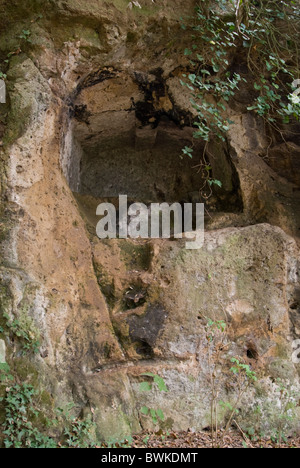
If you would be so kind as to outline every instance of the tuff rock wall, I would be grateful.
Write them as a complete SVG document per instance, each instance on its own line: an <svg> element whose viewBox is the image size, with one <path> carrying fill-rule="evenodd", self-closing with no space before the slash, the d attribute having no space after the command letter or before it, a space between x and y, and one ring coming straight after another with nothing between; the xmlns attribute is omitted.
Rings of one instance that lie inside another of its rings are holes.
<svg viewBox="0 0 300 468"><path fill-rule="evenodd" d="M0 334L1 360L6 360L21 381L33 382L42 392L46 411L73 401L77 414L85 414L92 408L100 437L118 439L147 427L148 421L138 412L144 404L162 409L166 417L165 427L202 429L210 425L210 374L209 349L204 328L205 318L226 320L230 328L230 352L243 358L259 374L259 382L246 393L241 406L241 423L254 425L256 407L261 406L265 430L275 423L281 399L275 379L282 378L295 391L299 390L299 365L292 362L293 342L300 337L299 234L299 141L294 134L299 128L284 128L286 143L270 137L261 121L247 111L247 89L230 102L233 124L226 144L212 143L209 152L214 173L224 184L211 198L204 249L189 252L182 241L100 241L96 236L96 206L100 200L117 197L122 192L139 201L196 201L201 180L196 169L197 161L182 161L179 157L182 147L192 141L193 108L179 78L189 63L182 53L190 38L180 27L180 17L193 13L195 1L143 0L143 9L129 9L127 1L82 0L9 2L1 0L2 32L0 41L1 57L14 50L8 69L8 104L1 107L1 312L0 325L5 326L4 312L28 325L33 336L38 336L41 344L38 354L22 356L20 341L11 335ZM169 389L169 394L157 392L143 394L138 390L142 372L152 372L163 376ZM19 45L18 33L30 28L32 42ZM234 401L236 389L223 387L223 400ZM299 418L293 415L291 429L299 429ZM132 301L128 290L140 294L138 303ZM195 150L200 159L204 147L200 142Z"/></svg>

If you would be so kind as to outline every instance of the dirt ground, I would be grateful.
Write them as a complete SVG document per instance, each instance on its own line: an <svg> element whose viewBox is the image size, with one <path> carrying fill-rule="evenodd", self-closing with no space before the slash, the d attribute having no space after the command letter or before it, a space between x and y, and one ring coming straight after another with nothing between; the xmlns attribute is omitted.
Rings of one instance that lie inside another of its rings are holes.
<svg viewBox="0 0 300 468"><path fill-rule="evenodd" d="M135 437L131 448L168 448L172 449L185 448L213 448L212 443L211 434L208 432L193 433L195 432L180 432L178 433L172 432L167 435L163 434L145 433ZM225 436L220 431L219 436L214 448L296 448L300 448L300 437L290 438L286 441L278 442L267 439L251 440L244 433L231 431Z"/></svg>

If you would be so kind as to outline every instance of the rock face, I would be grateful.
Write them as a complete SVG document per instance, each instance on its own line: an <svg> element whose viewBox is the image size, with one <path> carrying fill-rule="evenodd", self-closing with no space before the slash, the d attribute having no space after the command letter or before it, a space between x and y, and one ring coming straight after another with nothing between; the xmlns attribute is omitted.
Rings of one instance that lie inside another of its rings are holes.
<svg viewBox="0 0 300 468"><path fill-rule="evenodd" d="M210 365L207 351L209 347L204 329L206 319L226 321L231 341L230 356L240 356L262 376L255 389L256 397L247 395L243 410L243 422L254 415L254 408L260 391L265 391L278 378L282 378L297 386L297 370L291 360L293 335L289 313L299 292L298 285L298 250L295 242L278 228L267 225L258 225L240 229L231 228L207 233L204 248L198 251L188 251L179 242L151 243L150 264L135 266L140 271L121 270L124 242L120 240L109 246L99 246L95 258L99 271L105 271L107 277L99 276L104 292L110 300L112 322L127 357L125 364L115 364L109 368L100 366L96 371L102 382L105 375L123 374L130 382L138 405L163 409L169 424L176 428L191 427L198 429L209 426L210 410ZM146 397L139 392L140 374L146 371L163 375L170 392L166 394L157 392ZM124 299L126 292L131 286L147 292L140 303L130 309ZM141 258L142 249L149 249L149 244L132 244L132 258ZM113 292L105 288L105 284L113 285ZM273 399L276 405L276 393L274 389Z"/></svg>
<svg viewBox="0 0 300 468"><path fill-rule="evenodd" d="M0 340L0 364L6 363L6 348L4 340Z"/></svg>
<svg viewBox="0 0 300 468"><path fill-rule="evenodd" d="M285 148L277 141L272 149L261 122L232 102L232 126L227 145L211 144L213 173L224 183L214 194L204 247L198 251L187 251L182 241L161 241L99 240L96 236L96 208L100 200L112 199L123 193L140 202L175 201L195 201L201 180L197 171L197 160L186 162L179 159L182 147L191 142L193 110L179 80L188 62L182 51L188 38L180 28L180 15L193 11L194 2L164 1L161 5L145 0L142 9L128 9L125 1L71 1L42 2L44 18L35 22L36 4L31 1L28 18L20 5L5 9L5 15L15 19L13 30L5 32L6 42L0 41L3 56L17 48L18 31L30 23L32 44L22 44L22 52L13 56L8 72L8 100L1 153L1 312L18 319L41 345L36 356L21 357L19 341L5 338L6 359L17 374L23 368L23 377L27 382L38 372L40 388L46 388L54 406L74 402L78 415L93 408L99 435L105 438L121 438L150 424L140 411L141 406L163 409L166 419L163 427L202 429L210 425L210 362L205 320L226 320L230 356L239 356L257 372L260 381L245 394L241 407L242 420L251 423L258 405L262 408L265 429L273 425L280 399L276 378L281 378L296 391L299 386L299 364L292 363L293 343L300 335L299 312L299 190L296 169L297 142L290 139ZM163 376L170 392L141 393L139 387L144 371ZM222 399L233 401L236 393L223 382ZM201 159L203 143L195 147L195 155ZM291 423L291 429L298 429L296 417Z"/></svg>

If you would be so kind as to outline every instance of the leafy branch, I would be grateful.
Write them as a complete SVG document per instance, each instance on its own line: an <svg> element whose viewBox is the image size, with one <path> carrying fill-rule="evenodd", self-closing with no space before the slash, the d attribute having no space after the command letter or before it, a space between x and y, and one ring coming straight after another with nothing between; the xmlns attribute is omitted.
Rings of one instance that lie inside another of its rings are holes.
<svg viewBox="0 0 300 468"><path fill-rule="evenodd" d="M140 384L140 392L148 392L152 391L155 387L161 392L168 392L168 389L163 378L157 375L150 372L147 372L140 375L152 378L152 382L145 381ZM146 406L143 406L140 411L142 415L146 416L150 416L154 425L157 425L160 419L163 422L165 418L163 411L159 409L150 408Z"/></svg>
<svg viewBox="0 0 300 468"><path fill-rule="evenodd" d="M13 319L6 313L3 314L3 317L6 321L6 326L10 333L11 333L20 339L22 347L23 354L30 352L36 354L39 352L40 344L40 334L36 327L32 318L27 315L25 309L21 313L19 318Z"/></svg>
<svg viewBox="0 0 300 468"><path fill-rule="evenodd" d="M279 2L274 0L232 0L228 3L224 0L201 0L194 24L182 25L183 29L191 28L193 45L185 49L184 54L190 58L190 72L183 75L182 85L188 88L191 93L191 103L197 114L197 119L194 123L194 138L208 142L215 137L224 142L231 123L228 104L242 85L254 86L255 99L247 109L254 112L278 129L277 120L281 119L284 123L289 123L291 118L300 119L300 104L294 93L292 84L299 75L299 63L300 15L299 2L292 0L283 0ZM237 56L241 57L241 63L246 65L247 73L242 77L239 73L232 71L232 64ZM192 158L193 149L185 147L182 152Z"/></svg>

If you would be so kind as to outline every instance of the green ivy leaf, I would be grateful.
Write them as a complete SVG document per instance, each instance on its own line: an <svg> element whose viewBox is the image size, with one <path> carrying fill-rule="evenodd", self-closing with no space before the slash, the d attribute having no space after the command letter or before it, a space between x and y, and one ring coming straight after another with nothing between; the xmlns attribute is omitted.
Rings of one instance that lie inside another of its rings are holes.
<svg viewBox="0 0 300 468"><path fill-rule="evenodd" d="M163 411L160 409L159 408L156 412L158 417L162 422L163 420L164 422L165 418Z"/></svg>
<svg viewBox="0 0 300 468"><path fill-rule="evenodd" d="M148 415L150 410L149 409L148 407L144 406L143 406L140 411L141 411L141 413L147 416Z"/></svg>
<svg viewBox="0 0 300 468"><path fill-rule="evenodd" d="M188 147L185 147L182 151L183 153L191 158L193 157L193 149Z"/></svg>
<svg viewBox="0 0 300 468"><path fill-rule="evenodd" d="M266 66L268 71L271 71L273 68L273 66L270 62L266 61Z"/></svg>
<svg viewBox="0 0 300 468"><path fill-rule="evenodd" d="M140 385L140 391L143 392L148 392L152 390L152 385L147 382L142 382Z"/></svg>
<svg viewBox="0 0 300 468"><path fill-rule="evenodd" d="M154 378L154 381L158 387L159 391L164 392L168 392L168 389L163 378L156 375Z"/></svg>

